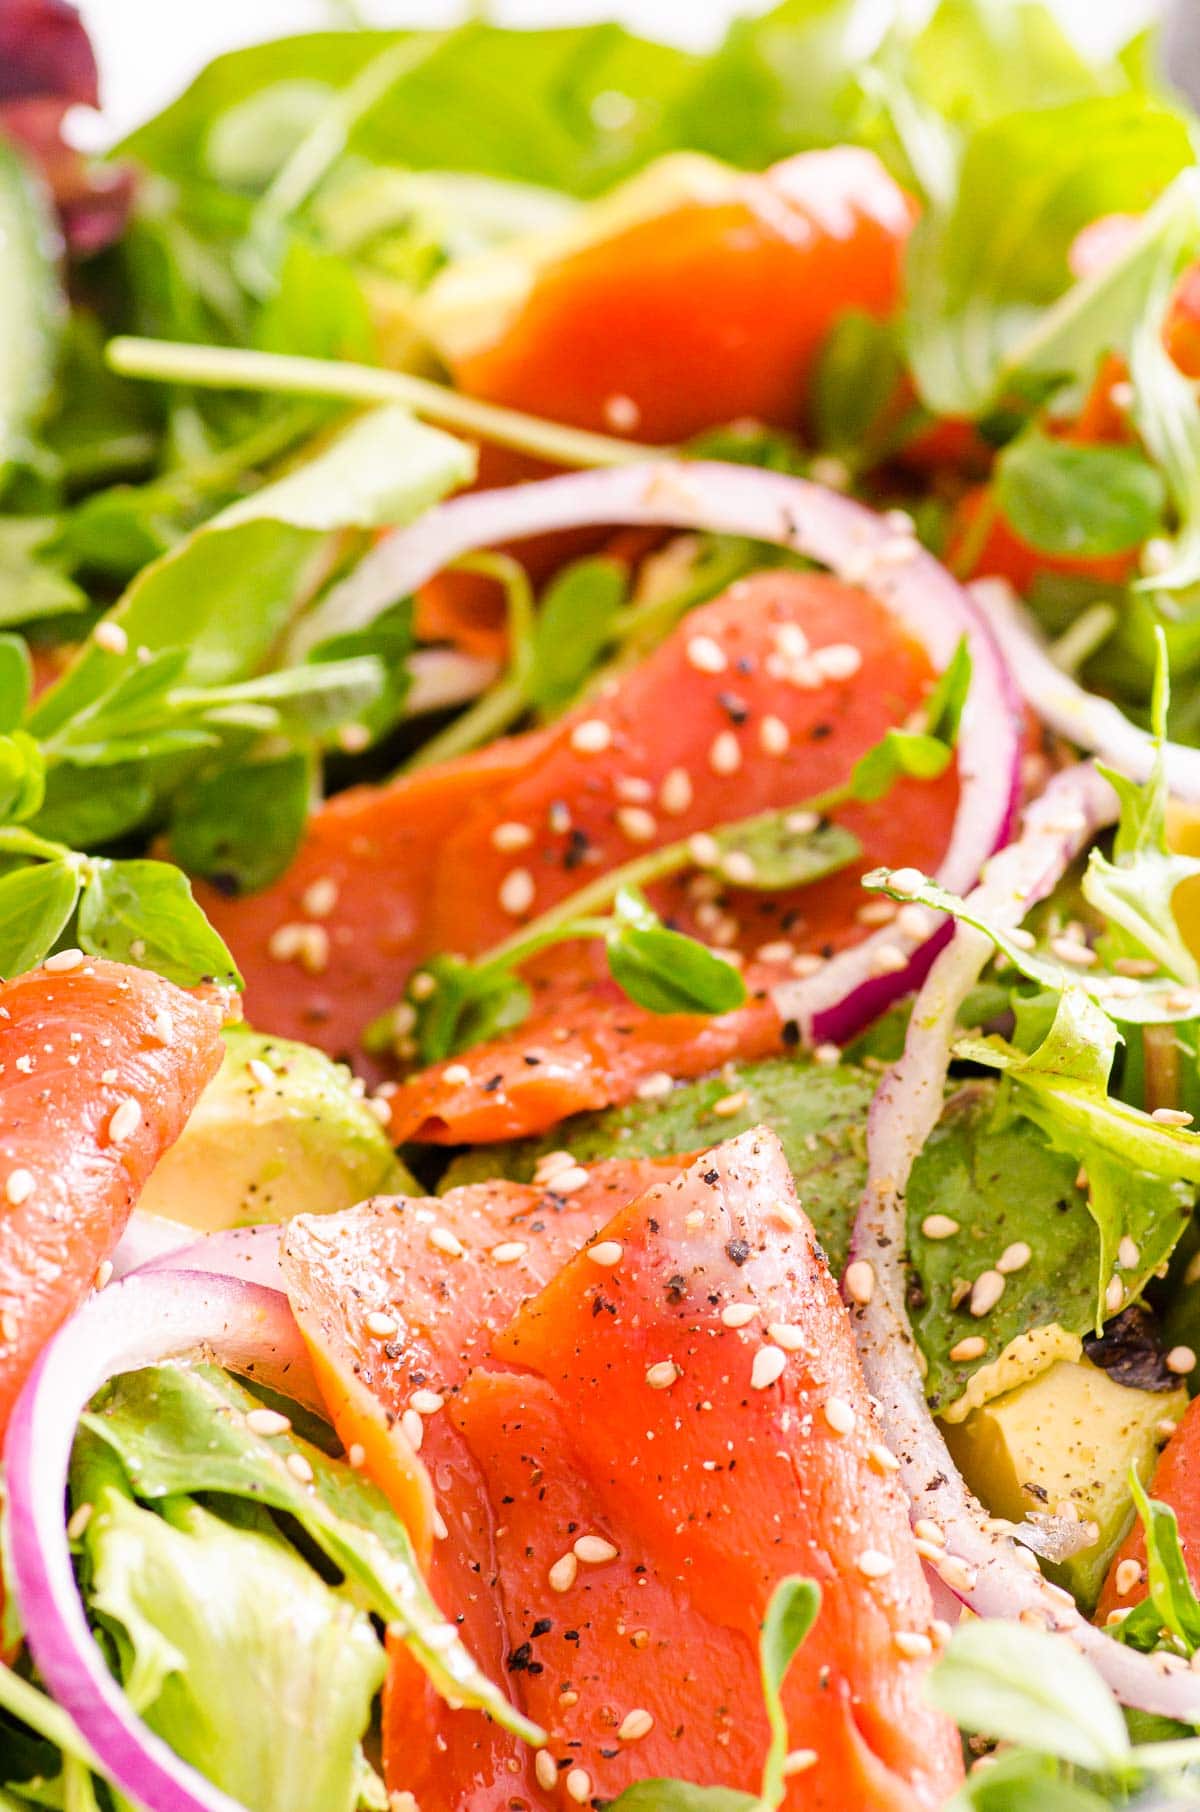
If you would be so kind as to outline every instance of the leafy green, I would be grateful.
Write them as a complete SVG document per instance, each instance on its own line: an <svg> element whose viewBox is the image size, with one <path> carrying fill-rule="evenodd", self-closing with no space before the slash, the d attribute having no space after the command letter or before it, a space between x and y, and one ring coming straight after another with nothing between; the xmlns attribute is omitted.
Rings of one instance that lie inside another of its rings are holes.
<svg viewBox="0 0 1200 1812"><path fill-rule="evenodd" d="M13 460L25 451L25 439L48 399L54 373L56 346L63 304L55 262L56 226L43 190L32 179L15 147L8 140L0 144L0 292L4 299L4 331L0 338L0 487Z"/></svg>
<svg viewBox="0 0 1200 1812"><path fill-rule="evenodd" d="M64 860L55 860L16 869L0 877L0 974L7 978L37 965L51 951L71 918L81 887L80 869Z"/></svg>
<svg viewBox="0 0 1200 1812"><path fill-rule="evenodd" d="M257 1402L244 1387L212 1367L185 1369L163 1366L132 1373L107 1389L83 1425L117 1453L137 1497L155 1502L197 1492L218 1492L271 1508L296 1519L313 1543L345 1577L344 1589L353 1603L385 1619L403 1638L437 1689L448 1697L484 1710L515 1734L537 1741L541 1736L471 1660L452 1625L446 1624L424 1585L405 1530L377 1489L343 1461L332 1459L291 1430L267 1437L252 1432L244 1418ZM289 1459L314 1475L310 1484L288 1466Z"/></svg>
<svg viewBox="0 0 1200 1812"><path fill-rule="evenodd" d="M1140 547L1160 526L1167 498L1162 476L1137 448L1117 445L1089 445L1058 439L1034 425L1006 447L997 460L995 471L995 500L1006 522L1026 544L1055 557L1099 558Z"/></svg>
<svg viewBox="0 0 1200 1812"><path fill-rule="evenodd" d="M1164 1634L1189 1657L1200 1647L1200 1610L1180 1544L1177 1519L1172 1507L1149 1498L1135 1466L1130 1467L1130 1489L1145 1535L1148 1596L1133 1608L1119 1625L1119 1639L1139 1648L1152 1649L1158 1646Z"/></svg>
<svg viewBox="0 0 1200 1812"><path fill-rule="evenodd" d="M612 638L617 613L626 600L627 578L624 566L611 559L600 557L570 564L545 588L531 635L528 689L531 702L542 714L551 715L564 709L572 702Z"/></svg>
<svg viewBox="0 0 1200 1812"><path fill-rule="evenodd" d="M1005 115L982 127L967 142L955 195L948 206L930 210L914 231L909 250L907 348L921 400L938 415L979 415L993 407L1009 372L1052 356L1045 340L1047 310L1071 285L1067 254L1076 233L1102 214L1144 212L1194 158L1188 120L1165 104L1130 94L1105 96ZM1068 370L1095 341L1074 322ZM1106 299L1127 288L1114 272L1103 292ZM1054 339L1054 361L1067 354L1063 338ZM1080 291L1080 299L1094 303L1094 290Z"/></svg>
<svg viewBox="0 0 1200 1812"><path fill-rule="evenodd" d="M146 860L92 860L80 907L77 933L83 949L117 961L143 964L183 986L191 987L205 981L241 982L225 945L197 906L185 874L170 863Z"/></svg>
<svg viewBox="0 0 1200 1812"><path fill-rule="evenodd" d="M265 888L285 870L301 841L313 792L313 761L304 751L296 750L277 757L257 760L202 776L176 796L169 836L171 858L190 873L237 894Z"/></svg>
<svg viewBox="0 0 1200 1812"><path fill-rule="evenodd" d="M16 626L83 610L87 601L84 592L64 573L56 556L57 520L48 516L18 515L0 518L0 622Z"/></svg>
<svg viewBox="0 0 1200 1812"><path fill-rule="evenodd" d="M815 436L819 447L844 459L854 470L866 463L864 455L898 391L903 377L903 364L894 324L881 321L865 311L848 310L840 315L823 344L814 373L811 408Z"/></svg>
<svg viewBox="0 0 1200 1812"><path fill-rule="evenodd" d="M623 887L614 900L611 928L603 936L610 974L630 999L654 1013L724 1013L742 1005L746 998L746 987L735 968L700 942L663 926L643 894Z"/></svg>
<svg viewBox="0 0 1200 1812"><path fill-rule="evenodd" d="M1070 1646L1019 1623L990 1620L968 1622L959 1628L929 1678L927 1691L933 1702L965 1728L1047 1752L1099 1773L1123 1769L1130 1757L1130 1744L1120 1709L1091 1663Z"/></svg>
<svg viewBox="0 0 1200 1812"><path fill-rule="evenodd" d="M385 1668L385 1656L366 1612L329 1587L283 1538L268 1515L255 1507L229 1521L183 1495L164 1499L157 1514L134 1503L110 1448L86 1445L75 1461L75 1493L94 1508L83 1536L91 1611L115 1636L127 1696L144 1719L184 1759L253 1812L283 1812L284 1808L354 1812L363 1764L360 1745Z"/></svg>

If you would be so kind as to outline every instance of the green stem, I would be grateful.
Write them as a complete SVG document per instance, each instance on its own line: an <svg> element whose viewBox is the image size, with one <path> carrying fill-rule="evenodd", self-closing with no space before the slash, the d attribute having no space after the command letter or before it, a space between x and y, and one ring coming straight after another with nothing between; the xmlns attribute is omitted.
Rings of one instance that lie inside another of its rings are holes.
<svg viewBox="0 0 1200 1812"><path fill-rule="evenodd" d="M1049 652L1054 664L1065 674L1074 676L1109 637L1116 624L1117 612L1112 603L1098 602L1082 612L1064 633L1051 644Z"/></svg>
<svg viewBox="0 0 1200 1812"><path fill-rule="evenodd" d="M402 770L409 773L466 753L509 730L525 712L529 702L529 683L535 608L532 588L524 567L510 555L484 550L455 560L451 569L479 574L498 581L504 588L511 663L508 673L468 709L416 752Z"/></svg>
<svg viewBox="0 0 1200 1812"><path fill-rule="evenodd" d="M98 1766L83 1738L68 1714L48 1697L5 1665L0 1662L0 1707L49 1743L87 1767Z"/></svg>
<svg viewBox="0 0 1200 1812"><path fill-rule="evenodd" d="M444 34L424 34L390 46L368 62L342 92L328 106L284 162L257 206L250 233L271 233L305 202L346 148L352 132L397 83L417 69L445 42Z"/></svg>
<svg viewBox="0 0 1200 1812"><path fill-rule="evenodd" d="M125 376L211 388L332 397L360 403L400 403L419 417L473 438L482 438L567 467L609 467L669 456L673 449L640 445L565 426L463 395L446 385L409 374L347 361L325 360L252 350L119 336L108 342L105 355L111 368Z"/></svg>
<svg viewBox="0 0 1200 1812"><path fill-rule="evenodd" d="M954 558L947 562L951 571L960 582L965 582L974 576L975 568L983 552L989 536L999 517L999 508L993 485L989 486Z"/></svg>

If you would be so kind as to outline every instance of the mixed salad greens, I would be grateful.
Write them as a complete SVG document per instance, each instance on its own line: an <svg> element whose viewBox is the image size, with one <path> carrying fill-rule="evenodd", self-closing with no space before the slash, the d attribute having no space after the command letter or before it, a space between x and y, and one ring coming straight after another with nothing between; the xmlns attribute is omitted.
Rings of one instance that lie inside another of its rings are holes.
<svg viewBox="0 0 1200 1812"><path fill-rule="evenodd" d="M1152 33L1092 62L1037 0L940 0L926 22L865 22L853 0L788 0L697 56L603 26L388 33L345 24L227 54L102 161L70 150L64 117L99 98L88 40L65 0L0 0L0 1401L4 1446L0 1811L521 1812L560 1804L686 1812L1200 1805L1200 1232L1200 123L1159 77Z"/></svg>

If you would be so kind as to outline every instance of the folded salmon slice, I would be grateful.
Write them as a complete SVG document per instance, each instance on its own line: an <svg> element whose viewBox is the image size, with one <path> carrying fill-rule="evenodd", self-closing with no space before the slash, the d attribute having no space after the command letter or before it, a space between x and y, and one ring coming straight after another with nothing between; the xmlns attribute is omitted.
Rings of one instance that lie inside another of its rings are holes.
<svg viewBox="0 0 1200 1812"><path fill-rule="evenodd" d="M95 1284L97 1269L110 1254L157 1159L181 1132L193 1106L220 1063L222 1006L216 999L189 994L148 971L89 958L70 968L42 967L0 985L0 1173L4 1194L0 1223L0 1431L4 1427L25 1378L44 1344Z"/></svg>
<svg viewBox="0 0 1200 1812"><path fill-rule="evenodd" d="M773 1134L759 1131L726 1143L671 1177L663 1173L602 1226L582 1191L552 1224L528 1202L529 1253L507 1256L515 1194L464 1189L425 1210L455 1223L391 1209L382 1242L359 1211L320 1222L356 1220L352 1265L310 1241L318 1222L293 1222L284 1265L306 1337L339 1367L364 1367L387 1413L419 1416L422 1460L445 1536L434 1541L431 1582L443 1609L523 1708L548 1728L554 1768L586 1802L604 1803L633 1780L662 1775L754 1790L767 1738L757 1676L757 1629L775 1583L791 1571L814 1577L825 1592L821 1614L790 1674L785 1699L792 1747L815 1755L788 1791L794 1812L907 1812L940 1806L962 1776L957 1734L921 1697L920 1637L931 1637L932 1603L862 1379L848 1322ZM424 1812L479 1812L562 1804L562 1784L519 1743L478 1716L433 1700L398 1653L386 1695L385 1758L389 1789L412 1792ZM366 1317L379 1301L398 1326L383 1361L373 1357ZM481 1254L456 1233L476 1207L491 1227L486 1289ZM637 1175L594 1166L588 1186L624 1193ZM586 1246L566 1256L590 1216ZM454 1232L460 1257L436 1231Z"/></svg>

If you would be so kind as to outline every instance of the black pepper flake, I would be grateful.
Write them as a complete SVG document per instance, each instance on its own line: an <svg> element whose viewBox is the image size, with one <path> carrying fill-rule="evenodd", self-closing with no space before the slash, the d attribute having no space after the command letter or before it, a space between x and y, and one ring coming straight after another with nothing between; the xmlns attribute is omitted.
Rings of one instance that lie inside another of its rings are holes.
<svg viewBox="0 0 1200 1812"><path fill-rule="evenodd" d="M491 1076L483 1085L483 1092L494 1092L501 1087L503 1080L503 1073L499 1072Z"/></svg>
<svg viewBox="0 0 1200 1812"><path fill-rule="evenodd" d="M717 694L717 701L735 726L743 726L749 715L749 706L745 700L735 693L724 691Z"/></svg>
<svg viewBox="0 0 1200 1812"><path fill-rule="evenodd" d="M749 1243L745 1239L737 1238L728 1242L725 1249L727 1256L736 1267L741 1268L749 1258L751 1250Z"/></svg>
<svg viewBox="0 0 1200 1812"><path fill-rule="evenodd" d="M550 1633L553 1627L553 1621L548 1618L539 1618L532 1627L531 1637L535 1639Z"/></svg>
<svg viewBox="0 0 1200 1812"><path fill-rule="evenodd" d="M710 1186L714 1186L719 1182L720 1176L719 1169L712 1168L702 1174L702 1179L704 1183Z"/></svg>
<svg viewBox="0 0 1200 1812"><path fill-rule="evenodd" d="M687 1279L682 1273L676 1273L668 1279L665 1287L668 1304L676 1305L683 1300L687 1287Z"/></svg>
<svg viewBox="0 0 1200 1812"><path fill-rule="evenodd" d="M506 1659L506 1668L513 1673L525 1672L532 1675L538 1675L544 1671L543 1665L532 1658L531 1644L527 1641L522 1643L510 1652Z"/></svg>

